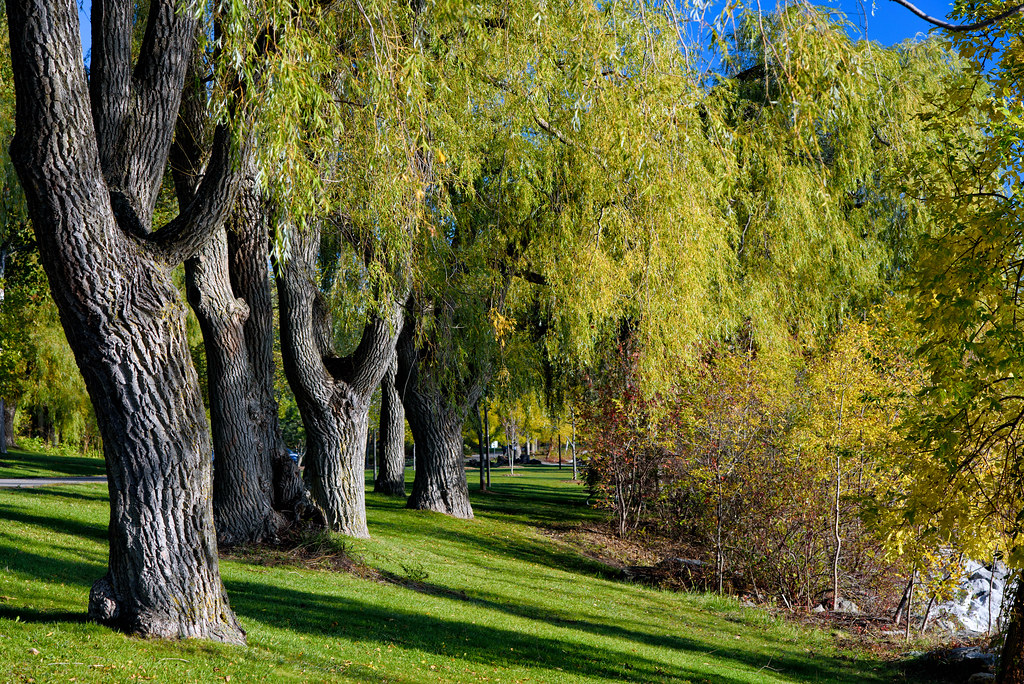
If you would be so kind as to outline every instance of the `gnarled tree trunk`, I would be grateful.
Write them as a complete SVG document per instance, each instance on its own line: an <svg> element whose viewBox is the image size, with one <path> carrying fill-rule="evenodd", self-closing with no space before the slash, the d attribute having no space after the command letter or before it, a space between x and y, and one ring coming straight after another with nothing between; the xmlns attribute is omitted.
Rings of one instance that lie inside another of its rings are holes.
<svg viewBox="0 0 1024 684"><path fill-rule="evenodd" d="M172 136L188 60L194 48L197 24L168 0L154 0L137 64L131 65L132 4L93 1L92 93L86 87L76 5L52 0L10 0L6 3L17 101L16 134L10 150L25 193L41 256L64 329L91 396L103 439L110 497L109 570L92 588L88 610L94 619L143 636L208 638L242 644L245 635L231 611L220 579L211 505L210 442L196 374L186 345L184 306L170 278L172 265L195 253L225 217L236 193L228 131L218 129L210 165L195 199L169 226L151 232L153 211Z"/></svg>
<svg viewBox="0 0 1024 684"><path fill-rule="evenodd" d="M248 305L249 315L244 324L244 339L248 350L249 368L255 398L250 417L262 443L263 453L270 460L273 508L291 524L308 515L308 500L297 465L291 459L283 439L278 414L278 404L274 388L275 376L274 348L275 336L269 268L270 260L270 244L269 209L254 185L241 189L239 204L227 230L230 280L234 294Z"/></svg>
<svg viewBox="0 0 1024 684"><path fill-rule="evenodd" d="M399 365L398 380L407 417L417 449L415 476L407 507L413 509L428 510L466 519L473 518L463 457L462 429L470 406L474 406L482 392L482 383L469 381L469 389L456 398L444 391L433 377L421 368L422 361L414 340L412 323L408 322L397 344Z"/></svg>
<svg viewBox="0 0 1024 684"><path fill-rule="evenodd" d="M405 496L405 413L396 383L398 366L397 355L393 355L387 371L382 379L381 391L380 423L377 456L378 473L374 485L375 492L391 496Z"/></svg>
<svg viewBox="0 0 1024 684"><path fill-rule="evenodd" d="M329 528L350 536L368 538L365 510L365 455L370 397L387 369L402 322L402 307L397 303L392 304L387 319L373 317L366 325L359 345L351 355L342 359L334 355L329 311L319 287L316 258L320 240L318 227L305 231L291 230L288 254L275 264L279 297L282 357L285 371L302 417L307 439L304 477L316 505L321 509Z"/></svg>
<svg viewBox="0 0 1024 684"><path fill-rule="evenodd" d="M264 444L254 418L258 415L259 405L251 373L243 326L250 312L244 302L234 297L228 279L227 232L221 227L196 258L186 261L186 278L188 298L200 324L206 350L214 456L213 506L219 544L227 546L240 543L257 543L275 539L284 522L273 508L273 474L269 450Z"/></svg>
<svg viewBox="0 0 1024 684"><path fill-rule="evenodd" d="M269 291L266 208L256 183L256 168L251 156L245 160L245 179L227 227L218 228L199 254L185 262L187 296L201 327L206 351L214 454L213 506L219 545L273 541L289 522L279 511L277 504L295 521L303 493L296 468L285 452L277 421L277 406L273 396L272 315ZM171 165L180 205L192 202L203 164L203 146L199 141L208 125L207 99L201 64L193 61L178 118L175 142L171 151ZM262 270L259 264L262 241Z"/></svg>

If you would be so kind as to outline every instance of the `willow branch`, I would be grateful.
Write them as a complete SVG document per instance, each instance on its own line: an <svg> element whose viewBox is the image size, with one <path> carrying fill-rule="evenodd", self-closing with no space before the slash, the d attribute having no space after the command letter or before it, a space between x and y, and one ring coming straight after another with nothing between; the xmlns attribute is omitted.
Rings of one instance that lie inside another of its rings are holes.
<svg viewBox="0 0 1024 684"><path fill-rule="evenodd" d="M936 26L952 32L968 32L981 30L1021 12L1024 8L1024 3L1016 5L993 17L971 24L955 24L930 16L907 0L891 0L901 5L920 18Z"/></svg>

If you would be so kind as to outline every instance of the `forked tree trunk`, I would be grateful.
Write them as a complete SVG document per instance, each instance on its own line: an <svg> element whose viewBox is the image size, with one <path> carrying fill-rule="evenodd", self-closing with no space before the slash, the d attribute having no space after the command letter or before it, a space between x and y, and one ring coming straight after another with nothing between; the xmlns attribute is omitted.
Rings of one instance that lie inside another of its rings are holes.
<svg viewBox="0 0 1024 684"><path fill-rule="evenodd" d="M379 438L377 452L377 475L374 486L375 492L391 496L405 496L405 412L396 386L397 372L397 355L393 355L390 363L381 383L381 400Z"/></svg>
<svg viewBox="0 0 1024 684"><path fill-rule="evenodd" d="M365 512L365 447L367 440L369 402L388 366L402 322L402 307L396 303L392 306L388 320L374 318L366 324L359 346L349 357L339 358L333 354L330 315L317 279L316 255L319 244L319 229L311 228L305 231L291 230L288 254L276 263L280 309L281 343L284 368L302 417L307 439L304 477L314 502L323 512L327 525L334 530L353 537L369 537Z"/></svg>
<svg viewBox="0 0 1024 684"><path fill-rule="evenodd" d="M143 636L208 638L242 644L245 636L229 607L220 578L212 515L210 443L196 372L191 362L185 334L185 307L170 277L172 265L195 253L225 217L235 195L229 135L221 129L215 137L212 161L195 201L164 229L151 234L153 209L166 161L187 63L195 42L196 22L169 0L154 0L137 66L131 68L131 4L93 2L92 95L87 91L76 5L56 0L8 0L7 9L17 105L16 134L10 150L25 193L41 257L64 328L94 406L104 444L110 503L108 573L93 585L88 606L91 618Z"/></svg>
<svg viewBox="0 0 1024 684"><path fill-rule="evenodd" d="M410 324L399 339L398 347L399 369L399 385L403 390L403 402L417 451L414 482L407 506L412 509L428 510L466 519L473 519L463 456L462 429L470 406L474 405L482 392L482 386L479 382L472 383L472 390L456 404L419 366L420 361L411 330Z"/></svg>

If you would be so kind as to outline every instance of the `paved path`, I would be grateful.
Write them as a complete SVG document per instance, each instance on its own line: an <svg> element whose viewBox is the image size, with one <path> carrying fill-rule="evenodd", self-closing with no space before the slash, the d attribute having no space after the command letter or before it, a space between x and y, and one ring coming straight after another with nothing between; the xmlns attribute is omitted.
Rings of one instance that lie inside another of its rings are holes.
<svg viewBox="0 0 1024 684"><path fill-rule="evenodd" d="M106 482L106 476L85 476L81 477L47 478L40 477L30 478L22 478L0 479L0 488L21 488L71 484L100 483Z"/></svg>

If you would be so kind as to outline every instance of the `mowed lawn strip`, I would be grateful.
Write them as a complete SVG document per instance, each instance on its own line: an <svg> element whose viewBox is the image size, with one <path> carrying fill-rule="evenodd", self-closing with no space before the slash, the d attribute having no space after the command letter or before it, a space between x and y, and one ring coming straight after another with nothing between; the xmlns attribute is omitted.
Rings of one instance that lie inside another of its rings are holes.
<svg viewBox="0 0 1024 684"><path fill-rule="evenodd" d="M89 585L105 571L107 499L103 484L0 491L0 673L3 681L152 681L587 682L889 682L896 676L886 665L865 655L837 654L826 634L794 626L725 597L660 591L613 580L606 567L537 532L531 523L570 522L598 515L586 506L585 488L567 481L569 472L540 467L518 470L515 479L494 471L492 494L473 496L477 520L464 521L402 508L402 501L368 494L371 540L345 543L349 553L394 580L388 583L340 572L235 560L221 562L232 606L249 635L245 649L200 642L150 641L127 637L84 620Z"/></svg>

